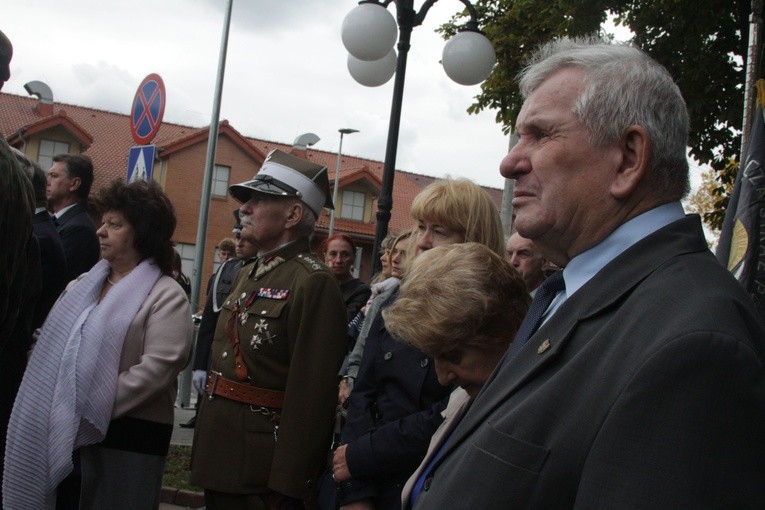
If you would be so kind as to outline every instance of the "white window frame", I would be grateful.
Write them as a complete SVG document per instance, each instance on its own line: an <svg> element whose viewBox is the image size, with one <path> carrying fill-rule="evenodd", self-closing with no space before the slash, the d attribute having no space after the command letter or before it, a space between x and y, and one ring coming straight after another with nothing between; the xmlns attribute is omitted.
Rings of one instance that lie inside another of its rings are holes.
<svg viewBox="0 0 765 510"><path fill-rule="evenodd" d="M225 198L228 193L230 174L231 167L222 165L215 165L212 178L211 189L211 194L212 196Z"/></svg>
<svg viewBox="0 0 765 510"><path fill-rule="evenodd" d="M366 193L349 190L343 190L342 203L340 214L341 218L359 221L363 221L366 207Z"/></svg>
<svg viewBox="0 0 765 510"><path fill-rule="evenodd" d="M70 143L56 140L46 139L41 139L39 143L37 162L44 171L46 171L53 165L53 157L60 154L69 154ZM50 147L46 145L51 144ZM48 152L52 152L49 155Z"/></svg>

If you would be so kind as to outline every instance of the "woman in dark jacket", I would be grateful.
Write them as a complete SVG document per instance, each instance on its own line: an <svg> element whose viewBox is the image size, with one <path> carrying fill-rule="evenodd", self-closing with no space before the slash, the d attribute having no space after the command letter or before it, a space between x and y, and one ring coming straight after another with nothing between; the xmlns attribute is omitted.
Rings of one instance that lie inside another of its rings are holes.
<svg viewBox="0 0 765 510"><path fill-rule="evenodd" d="M347 420L342 435L343 444L335 452L333 460L333 476L338 483L340 509L399 509L401 505L401 491L405 482L424 457L431 437L443 420L441 413L452 389L439 385L432 358L410 345L400 342L388 332L381 313L365 318L372 321L357 379L349 400ZM411 212L416 224L409 251L415 256L436 246L466 242L477 242L485 245L500 256L505 256L501 223L497 209L488 194L472 181L465 179L446 179L432 183L415 198ZM379 310L396 300L397 294L393 294Z"/></svg>

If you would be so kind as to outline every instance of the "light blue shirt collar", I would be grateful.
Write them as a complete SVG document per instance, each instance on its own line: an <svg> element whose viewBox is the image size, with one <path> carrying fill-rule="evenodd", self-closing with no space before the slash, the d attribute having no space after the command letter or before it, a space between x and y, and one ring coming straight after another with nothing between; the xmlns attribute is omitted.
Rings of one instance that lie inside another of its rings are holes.
<svg viewBox="0 0 765 510"><path fill-rule="evenodd" d="M685 217L681 202L671 202L657 207L643 213L621 225L603 240L594 246L574 257L564 269L563 273L566 289L557 294L545 315L545 322L568 297L572 295L582 287L609 263L629 248L651 234L668 225Z"/></svg>

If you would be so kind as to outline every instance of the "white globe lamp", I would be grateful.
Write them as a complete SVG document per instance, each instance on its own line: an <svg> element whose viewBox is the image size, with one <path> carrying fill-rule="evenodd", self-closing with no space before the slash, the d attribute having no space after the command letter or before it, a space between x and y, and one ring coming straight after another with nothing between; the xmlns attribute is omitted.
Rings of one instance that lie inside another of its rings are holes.
<svg viewBox="0 0 765 510"><path fill-rule="evenodd" d="M376 87L385 84L394 75L397 61L396 52L391 48L387 55L380 60L372 61L366 61L358 59L351 54L348 55L347 64L349 72L356 82L368 87Z"/></svg>
<svg viewBox="0 0 765 510"><path fill-rule="evenodd" d="M381 4L373 3L362 3L354 8L347 14L342 23L341 34L342 42L349 53L359 60L368 61L375 61L386 57L396 42L398 27L393 15Z"/></svg>
<svg viewBox="0 0 765 510"><path fill-rule="evenodd" d="M496 56L492 45L488 38L477 31L466 30L458 33L448 41L443 50L442 59L442 64L447 75L455 82L464 85L475 85L485 80L489 75L496 61Z"/></svg>

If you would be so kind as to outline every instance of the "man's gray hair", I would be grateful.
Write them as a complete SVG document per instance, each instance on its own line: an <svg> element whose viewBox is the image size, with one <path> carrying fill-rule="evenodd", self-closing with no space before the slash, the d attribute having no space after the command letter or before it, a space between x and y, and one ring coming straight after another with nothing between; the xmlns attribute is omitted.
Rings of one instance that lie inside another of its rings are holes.
<svg viewBox="0 0 765 510"><path fill-rule="evenodd" d="M302 214L300 222L294 227L295 234L301 236L306 236L310 237L314 234L317 218L314 212L303 202L299 199L294 199L292 204L299 204L302 209Z"/></svg>
<svg viewBox="0 0 765 510"><path fill-rule="evenodd" d="M625 44L611 44L596 37L561 38L542 45L532 56L528 65L519 75L522 96L526 98L546 79L563 68L581 69L586 75L586 87L575 105L575 111L588 129L591 142L595 145L611 143L619 139L630 125L640 125L648 131L651 144L651 168L658 193L670 200L679 200L689 192L689 172L686 154L689 126L687 109L679 89L666 69L638 48Z"/></svg>

